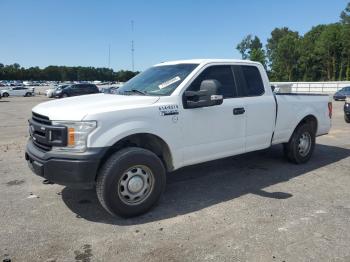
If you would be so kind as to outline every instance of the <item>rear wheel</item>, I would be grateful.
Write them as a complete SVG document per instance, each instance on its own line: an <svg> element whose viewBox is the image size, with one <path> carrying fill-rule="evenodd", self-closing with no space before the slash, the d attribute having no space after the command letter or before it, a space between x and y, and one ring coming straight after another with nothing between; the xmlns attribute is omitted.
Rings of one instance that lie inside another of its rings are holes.
<svg viewBox="0 0 350 262"><path fill-rule="evenodd" d="M33 95L29 92L28 92L24 95L27 97L29 97Z"/></svg>
<svg viewBox="0 0 350 262"><path fill-rule="evenodd" d="M311 157L313 153L315 145L315 131L312 125L306 123L298 126L294 132L289 142L284 144L284 153L288 160L292 162L297 164L301 164L307 162Z"/></svg>
<svg viewBox="0 0 350 262"><path fill-rule="evenodd" d="M162 162L157 155L150 151L141 148L129 147L121 150L111 156L102 167L97 178L96 189L98 198L103 207L111 214L126 217L136 216L146 212L156 204L165 188L166 182L166 173Z"/></svg>

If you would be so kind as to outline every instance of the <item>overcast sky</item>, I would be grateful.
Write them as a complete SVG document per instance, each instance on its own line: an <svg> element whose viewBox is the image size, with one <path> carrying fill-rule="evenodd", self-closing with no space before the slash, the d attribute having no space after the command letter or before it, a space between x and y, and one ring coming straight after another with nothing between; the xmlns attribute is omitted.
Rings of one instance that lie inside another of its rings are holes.
<svg viewBox="0 0 350 262"><path fill-rule="evenodd" d="M235 47L246 34L256 34L265 43L271 31L276 27L286 26L303 34L314 25L339 21L339 13L345 8L348 0L296 0L292 1L270 0L261 1L257 0L209 0L205 1L185 0L112 1L62 0L57 1L39 0L0 0L1 25L0 30L0 63L11 64L16 62L25 67L56 65L108 67L108 47L111 46L111 67L116 70L123 69L131 69L131 39L135 41L135 70L142 70L154 64L168 60L192 58L241 58ZM134 20L134 34L131 29L131 20Z"/></svg>

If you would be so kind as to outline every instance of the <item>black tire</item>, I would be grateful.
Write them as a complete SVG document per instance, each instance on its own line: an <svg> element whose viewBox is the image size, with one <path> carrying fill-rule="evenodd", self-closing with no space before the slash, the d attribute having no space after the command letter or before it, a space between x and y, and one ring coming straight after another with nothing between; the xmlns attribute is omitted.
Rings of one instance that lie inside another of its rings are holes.
<svg viewBox="0 0 350 262"><path fill-rule="evenodd" d="M29 97L33 95L29 92L28 92L24 95L27 97Z"/></svg>
<svg viewBox="0 0 350 262"><path fill-rule="evenodd" d="M350 118L346 115L344 113L344 119L346 123L350 123Z"/></svg>
<svg viewBox="0 0 350 262"><path fill-rule="evenodd" d="M9 94L5 92L5 94L4 92L2 96L5 97L9 97Z"/></svg>
<svg viewBox="0 0 350 262"><path fill-rule="evenodd" d="M166 172L163 164L159 157L150 151L142 148L133 147L129 147L120 150L112 155L105 163L100 170L97 177L96 190L98 198L101 204L107 211L113 215L118 215L124 217L130 217L140 215L151 209L158 201L166 186ZM126 204L127 199L121 195L120 191L129 190L129 183L126 190L121 184L126 180L131 181L130 178L125 178L130 171L127 170L134 170L133 167L144 167L151 171L152 175L152 186L146 196L138 203Z"/></svg>
<svg viewBox="0 0 350 262"><path fill-rule="evenodd" d="M284 149L284 153L288 160L296 164L300 164L305 163L310 159L313 153L315 145L315 130L312 125L308 124L300 124L295 130L292 135L288 143L283 144ZM301 143L301 139L305 137L304 136L308 139L310 139L310 145L306 153L304 151L300 149Z"/></svg>
<svg viewBox="0 0 350 262"><path fill-rule="evenodd" d="M65 98L69 97L68 94L64 93L61 95L61 98Z"/></svg>

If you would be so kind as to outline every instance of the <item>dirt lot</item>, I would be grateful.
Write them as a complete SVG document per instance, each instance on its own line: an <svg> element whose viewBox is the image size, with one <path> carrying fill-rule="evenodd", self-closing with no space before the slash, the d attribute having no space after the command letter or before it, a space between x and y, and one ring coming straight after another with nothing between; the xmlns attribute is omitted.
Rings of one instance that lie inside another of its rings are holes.
<svg viewBox="0 0 350 262"><path fill-rule="evenodd" d="M93 190L76 190L56 185L43 185L42 179L31 173L24 159L24 149L27 137L27 120L30 116L32 107L47 98L38 96L30 98L9 98L0 100L0 255L1 259L9 258L13 261L290 261L350 261L350 125L343 121L342 102L334 103L333 129L329 135L318 138L314 156L308 164L298 166L285 162L280 145L269 149L182 169L168 176L167 190L158 206L143 216L132 219L113 218L101 208Z"/></svg>

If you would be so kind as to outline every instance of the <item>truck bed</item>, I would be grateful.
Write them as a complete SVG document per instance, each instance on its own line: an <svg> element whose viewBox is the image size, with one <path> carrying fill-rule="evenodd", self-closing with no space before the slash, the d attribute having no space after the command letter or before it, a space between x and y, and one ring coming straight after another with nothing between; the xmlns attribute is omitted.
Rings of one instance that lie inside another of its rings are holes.
<svg viewBox="0 0 350 262"><path fill-rule="evenodd" d="M329 117L328 104L331 101L329 95L325 94L319 94L309 93L305 94L301 93L276 93L275 96L277 113L276 111L276 125L272 144L283 143L288 141L293 131L299 122L306 116L310 114L315 115L318 123L316 136L319 136L328 133L331 125L331 122Z"/></svg>

